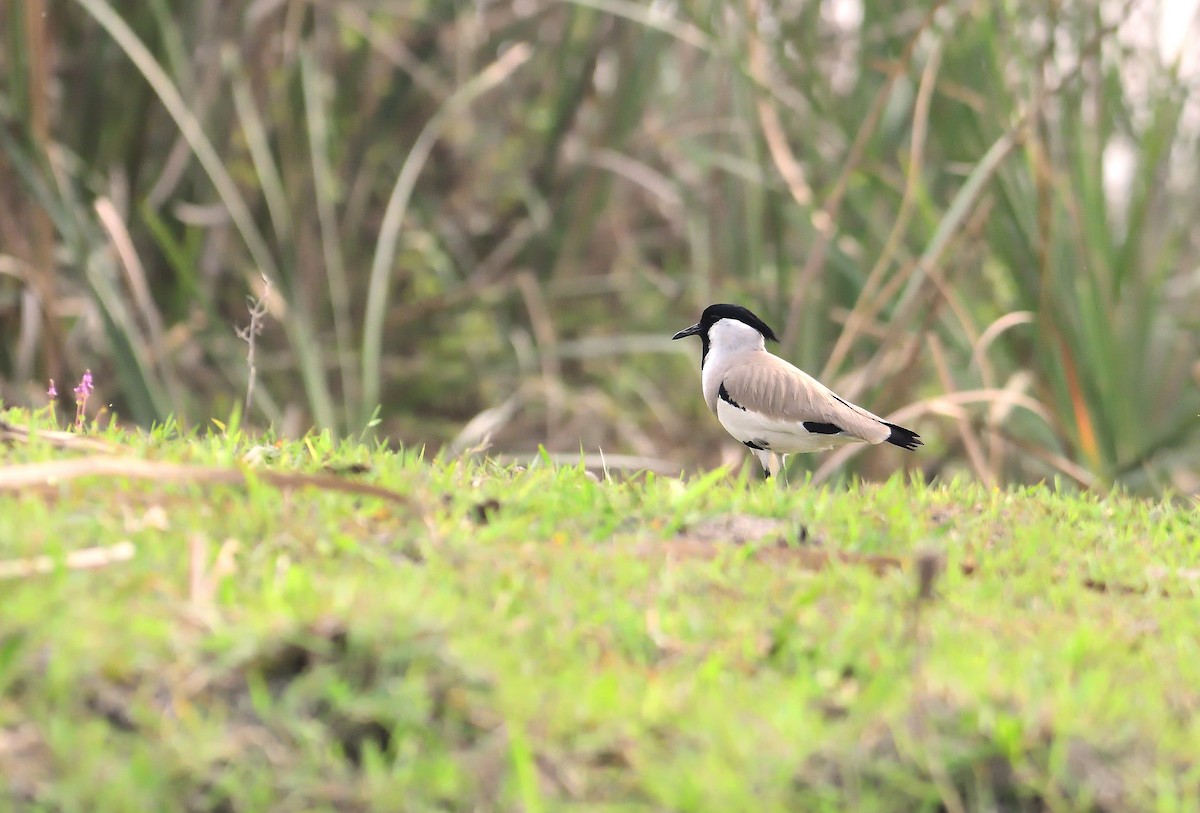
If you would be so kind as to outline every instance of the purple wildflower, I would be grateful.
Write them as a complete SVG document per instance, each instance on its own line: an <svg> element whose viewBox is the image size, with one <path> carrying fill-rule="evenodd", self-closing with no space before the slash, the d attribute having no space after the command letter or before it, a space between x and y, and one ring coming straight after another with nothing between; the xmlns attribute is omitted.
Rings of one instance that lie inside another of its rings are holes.
<svg viewBox="0 0 1200 813"><path fill-rule="evenodd" d="M76 397L76 403L80 405L85 404L93 390L93 381L90 369L87 369L82 377L79 385L73 390Z"/></svg>
<svg viewBox="0 0 1200 813"><path fill-rule="evenodd" d="M82 377L78 386L74 388L74 393L77 407L76 424L76 429L82 429L86 411L86 403L93 390L93 381L90 369L87 369Z"/></svg>
<svg viewBox="0 0 1200 813"><path fill-rule="evenodd" d="M54 380L51 378L49 381L49 386L46 393L49 400L54 401L58 396Z"/></svg>

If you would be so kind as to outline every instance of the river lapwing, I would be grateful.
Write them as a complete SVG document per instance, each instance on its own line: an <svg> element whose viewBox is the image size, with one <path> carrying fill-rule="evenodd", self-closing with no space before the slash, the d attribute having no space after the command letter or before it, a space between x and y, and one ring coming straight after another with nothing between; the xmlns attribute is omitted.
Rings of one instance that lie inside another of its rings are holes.
<svg viewBox="0 0 1200 813"><path fill-rule="evenodd" d="M702 390L707 405L730 435L753 451L769 478L780 470L787 454L822 451L852 443L888 443L912 451L923 444L918 433L887 421L843 399L808 374L765 349L765 340L779 342L771 328L747 308L729 304L712 304L703 311L700 321L672 336L676 340L698 334L702 342Z"/></svg>

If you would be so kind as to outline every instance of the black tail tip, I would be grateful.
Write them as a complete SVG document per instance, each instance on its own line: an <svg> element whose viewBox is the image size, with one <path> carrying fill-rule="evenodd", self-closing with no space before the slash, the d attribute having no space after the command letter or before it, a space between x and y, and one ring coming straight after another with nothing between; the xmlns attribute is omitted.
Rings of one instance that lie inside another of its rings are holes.
<svg viewBox="0 0 1200 813"><path fill-rule="evenodd" d="M924 444L917 433L906 428L893 424L884 422L892 430L886 441L891 444L910 451L915 450Z"/></svg>

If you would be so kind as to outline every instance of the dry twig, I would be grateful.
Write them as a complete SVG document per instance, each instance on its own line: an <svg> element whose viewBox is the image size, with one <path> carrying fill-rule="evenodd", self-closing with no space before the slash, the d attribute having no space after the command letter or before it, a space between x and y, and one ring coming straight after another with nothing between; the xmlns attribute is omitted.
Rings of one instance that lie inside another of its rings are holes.
<svg viewBox="0 0 1200 813"><path fill-rule="evenodd" d="M324 474L200 466L116 456L93 456L83 458L14 465L0 468L0 492L22 492L40 488L57 488L60 483L90 476L122 477L164 483L241 485L257 479L281 489L308 487L377 497L394 503L409 504L409 496L383 487Z"/></svg>
<svg viewBox="0 0 1200 813"><path fill-rule="evenodd" d="M268 311L267 302L270 291L270 280L264 275L262 279L264 287L262 295L254 298L248 298L248 307L250 318L249 326L237 330L238 337L247 343L247 354L248 378L244 410L244 415L249 415L257 377L256 356L256 340L263 330L263 321Z"/></svg>
<svg viewBox="0 0 1200 813"><path fill-rule="evenodd" d="M73 570L96 569L132 559L135 552L135 546L127 540L112 546L101 546L85 548L67 553L62 562L63 567ZM12 579L53 572L59 564L54 557L46 555L5 561L0 561L0 579Z"/></svg>

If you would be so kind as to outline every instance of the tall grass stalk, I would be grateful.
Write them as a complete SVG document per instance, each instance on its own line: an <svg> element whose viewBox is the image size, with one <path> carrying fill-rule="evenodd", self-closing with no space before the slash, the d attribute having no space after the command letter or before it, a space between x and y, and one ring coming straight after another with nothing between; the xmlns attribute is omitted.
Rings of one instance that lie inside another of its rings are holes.
<svg viewBox="0 0 1200 813"><path fill-rule="evenodd" d="M154 90L155 94L170 114L218 193L257 267L257 272L264 275L283 292L288 301L288 311L281 320L291 341L317 425L333 426L335 412L323 371L319 343L289 280L283 277L245 200L218 153L172 81L151 53L119 14L105 0L75 0L108 32ZM255 272L250 271L245 278L250 279Z"/></svg>
<svg viewBox="0 0 1200 813"><path fill-rule="evenodd" d="M442 130L456 115L460 115L479 97L498 85L530 58L531 48L523 42L508 49L490 65L456 90L424 127L411 148L393 187L383 217L368 280L362 343L363 408L368 412L373 409L381 394L381 368L384 319L387 309L397 243L412 192Z"/></svg>

